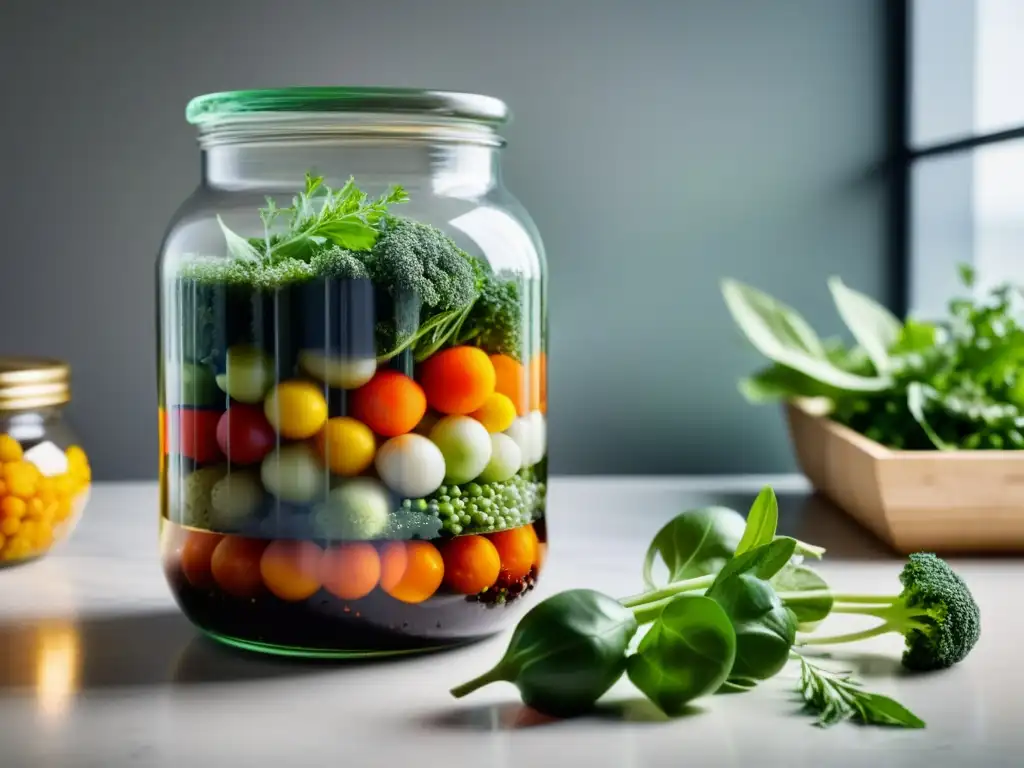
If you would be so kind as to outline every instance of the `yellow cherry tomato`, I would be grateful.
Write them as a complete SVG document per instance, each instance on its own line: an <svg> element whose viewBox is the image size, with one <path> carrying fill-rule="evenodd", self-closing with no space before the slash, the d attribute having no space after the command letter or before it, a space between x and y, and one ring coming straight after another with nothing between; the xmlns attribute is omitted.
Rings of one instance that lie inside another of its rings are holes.
<svg viewBox="0 0 1024 768"><path fill-rule="evenodd" d="M375 437L371 429L361 422L349 417L336 417L328 420L324 428L317 437L317 447L326 465L333 474L349 477L358 475L368 468L373 461L376 449Z"/></svg>
<svg viewBox="0 0 1024 768"><path fill-rule="evenodd" d="M311 438L321 430L328 418L328 406L321 388L307 381L287 381L279 384L271 390L265 401L264 410L267 419L277 432L285 438L299 440Z"/></svg>
<svg viewBox="0 0 1024 768"><path fill-rule="evenodd" d="M511 399L505 394L494 392L487 399L481 407L470 415L484 426L491 434L503 432L509 428L516 417L516 408Z"/></svg>

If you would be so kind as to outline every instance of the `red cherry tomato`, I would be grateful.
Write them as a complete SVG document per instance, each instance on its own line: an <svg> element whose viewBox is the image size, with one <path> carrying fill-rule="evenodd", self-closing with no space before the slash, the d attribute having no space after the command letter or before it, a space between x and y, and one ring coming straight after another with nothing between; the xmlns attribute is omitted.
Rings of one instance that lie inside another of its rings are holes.
<svg viewBox="0 0 1024 768"><path fill-rule="evenodd" d="M275 447L276 435L261 407L236 403L223 413L216 426L216 441L224 455L233 463L245 465L258 463Z"/></svg>
<svg viewBox="0 0 1024 768"><path fill-rule="evenodd" d="M215 411L180 407L176 409L177 435L177 453L201 464L215 461L222 457L216 435L218 422L221 414ZM172 448L174 443L172 438Z"/></svg>

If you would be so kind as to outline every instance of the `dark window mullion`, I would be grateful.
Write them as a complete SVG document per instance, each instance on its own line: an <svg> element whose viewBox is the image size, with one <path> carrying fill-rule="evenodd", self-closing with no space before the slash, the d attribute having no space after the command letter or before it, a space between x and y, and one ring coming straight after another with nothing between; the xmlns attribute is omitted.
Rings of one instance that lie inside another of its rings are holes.
<svg viewBox="0 0 1024 768"><path fill-rule="evenodd" d="M964 151L991 144L1024 138L1024 126L1021 126L996 132L971 136L957 140L920 148L910 149L907 154L907 159L911 161L922 158Z"/></svg>

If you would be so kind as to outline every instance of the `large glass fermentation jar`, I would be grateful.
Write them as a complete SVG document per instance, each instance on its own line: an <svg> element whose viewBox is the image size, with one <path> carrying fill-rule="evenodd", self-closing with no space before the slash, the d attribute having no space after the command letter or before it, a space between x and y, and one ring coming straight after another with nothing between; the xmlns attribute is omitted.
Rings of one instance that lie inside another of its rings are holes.
<svg viewBox="0 0 1024 768"><path fill-rule="evenodd" d="M499 160L506 107L493 98L455 93L363 88L300 88L213 94L194 99L186 113L199 132L203 179L168 229L158 269L161 546L164 569L181 608L200 629L224 642L256 650L308 656L354 656L424 650L488 636L512 622L529 601L546 549L546 281L542 244L526 212L502 186Z"/></svg>

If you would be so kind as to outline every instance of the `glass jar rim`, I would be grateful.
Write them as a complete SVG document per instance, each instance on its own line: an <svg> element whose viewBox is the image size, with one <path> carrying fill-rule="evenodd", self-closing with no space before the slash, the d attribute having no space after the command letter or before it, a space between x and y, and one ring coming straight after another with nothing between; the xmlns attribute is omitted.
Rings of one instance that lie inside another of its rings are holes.
<svg viewBox="0 0 1024 768"><path fill-rule="evenodd" d="M450 91L391 87L345 86L302 86L281 88L241 90L209 93L193 98L186 107L186 119L191 125L210 126L224 119L278 113L364 113L422 115L426 117L456 119L495 125L506 123L511 119L510 109L498 98L478 94Z"/></svg>
<svg viewBox="0 0 1024 768"><path fill-rule="evenodd" d="M70 368L67 363L57 360L42 358L0 357L0 413L18 411L24 411L67 404L71 399L70 382Z"/></svg>

